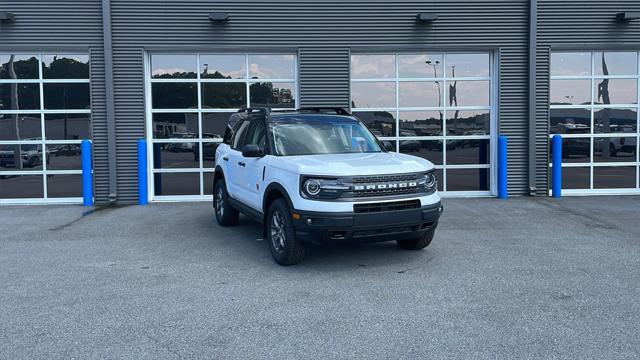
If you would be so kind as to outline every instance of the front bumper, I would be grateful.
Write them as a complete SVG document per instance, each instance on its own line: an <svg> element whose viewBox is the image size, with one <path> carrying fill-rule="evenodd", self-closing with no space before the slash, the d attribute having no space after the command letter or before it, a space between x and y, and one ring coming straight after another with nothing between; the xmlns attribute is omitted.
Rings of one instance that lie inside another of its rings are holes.
<svg viewBox="0 0 640 360"><path fill-rule="evenodd" d="M439 218L443 210L441 202L421 207L420 208L369 213L339 212L314 212L292 210L293 214L299 214L299 219L294 215L293 220L297 237L301 240L318 244L325 243L364 242L377 242L417 238L429 230L437 226Z"/></svg>

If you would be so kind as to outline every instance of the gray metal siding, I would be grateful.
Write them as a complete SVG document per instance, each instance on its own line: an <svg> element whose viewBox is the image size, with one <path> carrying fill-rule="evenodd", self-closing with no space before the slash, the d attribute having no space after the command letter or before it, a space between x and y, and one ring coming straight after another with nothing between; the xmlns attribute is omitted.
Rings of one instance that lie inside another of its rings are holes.
<svg viewBox="0 0 640 360"><path fill-rule="evenodd" d="M350 101L350 53L349 48L300 48L298 52L299 66L299 78L304 79L300 84L300 104L302 107L309 106L318 106L339 107L348 108Z"/></svg>
<svg viewBox="0 0 640 360"><path fill-rule="evenodd" d="M90 53L91 100L92 112L93 147L94 177L94 194L96 203L103 203L108 202L109 187L108 168L107 129L105 82L105 74L104 53L101 48L93 48Z"/></svg>
<svg viewBox="0 0 640 360"><path fill-rule="evenodd" d="M548 187L547 183L548 175L548 168L549 156L548 152L549 146L549 101L548 96L539 96L542 94L548 94L549 90L549 70L550 53L548 47L542 47L538 46L536 53L536 74L537 80L535 86L536 91L535 114L536 119L535 158L536 170L535 185L537 190L536 195L541 196L546 196Z"/></svg>
<svg viewBox="0 0 640 360"><path fill-rule="evenodd" d="M15 13L15 21L11 23L0 23L0 51L75 51L81 51L90 53L91 68L90 72L91 80L91 92L94 150L95 182L95 195L97 201L105 201L107 197L108 182L106 176L107 162L106 143L106 116L104 110L104 64L102 51L102 12L100 0L49 0L45 1L23 0L1 0L0 5L1 10Z"/></svg>
<svg viewBox="0 0 640 360"><path fill-rule="evenodd" d="M137 173L137 140L145 138L145 114L144 91L144 52L142 48L118 47L114 46L114 95L115 103L117 174L118 179L117 184L118 202L129 203L137 201L138 192Z"/></svg>
<svg viewBox="0 0 640 360"><path fill-rule="evenodd" d="M548 188L548 148L549 58L549 52L554 49L581 49L586 50L609 49L640 49L640 21L635 21L620 23L615 20L616 13L626 11L640 11L640 1L636 0L612 1L590 0L561 0L539 0L538 17L538 74L536 82L537 94L537 128L536 155L537 179L539 188L544 189Z"/></svg>
<svg viewBox="0 0 640 360"><path fill-rule="evenodd" d="M236 49L246 51L261 49L287 49L300 54L300 100L302 105L349 105L347 48L353 52L369 50L385 51L431 49L458 50L499 50L500 73L499 126L501 134L509 136L509 193L524 194L527 188L527 116L528 0L461 1L447 0L429 2L414 0L391 2L386 0L356 1L277 0L271 1L204 1L112 0L112 11L116 92L116 112L118 132L118 185L120 201L131 202L136 200L136 173L132 167L136 154L135 141L144 135L144 105L141 49L204 50ZM208 13L213 11L229 12L230 22L220 24L210 23ZM422 24L415 20L417 12L438 12L438 19L432 24Z"/></svg>

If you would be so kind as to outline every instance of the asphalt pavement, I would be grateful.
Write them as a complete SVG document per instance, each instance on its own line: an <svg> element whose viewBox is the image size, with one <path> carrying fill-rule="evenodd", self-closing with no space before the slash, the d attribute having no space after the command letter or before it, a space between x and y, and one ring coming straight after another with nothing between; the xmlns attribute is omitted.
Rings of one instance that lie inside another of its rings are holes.
<svg viewBox="0 0 640 360"><path fill-rule="evenodd" d="M209 203L178 203L92 209L78 206L0 206L0 359L382 359L640 359L640 197L576 197L559 199L540 198L484 199L444 199L445 211L432 246L422 251L404 251L389 243L360 246L312 247L302 265L282 268L273 262L266 243L260 240L259 226L244 218L237 227L221 228L215 223Z"/></svg>

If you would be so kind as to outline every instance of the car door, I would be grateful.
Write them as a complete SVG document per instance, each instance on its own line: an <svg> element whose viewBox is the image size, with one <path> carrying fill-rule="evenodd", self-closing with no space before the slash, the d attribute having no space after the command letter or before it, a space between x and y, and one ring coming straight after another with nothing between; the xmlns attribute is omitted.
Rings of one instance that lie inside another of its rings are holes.
<svg viewBox="0 0 640 360"><path fill-rule="evenodd" d="M242 156L239 149L244 145L249 125L249 120L245 119L238 122L235 127L234 134L231 140L231 145L227 154L222 157L221 162L225 164L226 172L226 177L227 191L232 198L239 200L241 200L242 185L244 170L245 169L239 165L242 161Z"/></svg>
<svg viewBox="0 0 640 360"><path fill-rule="evenodd" d="M266 170L267 156L248 158L242 157L244 164L244 177L242 193L247 205L258 211L262 211L262 200L263 174ZM266 126L263 118L257 118L250 126L248 133L247 144L252 144L257 145L266 155Z"/></svg>

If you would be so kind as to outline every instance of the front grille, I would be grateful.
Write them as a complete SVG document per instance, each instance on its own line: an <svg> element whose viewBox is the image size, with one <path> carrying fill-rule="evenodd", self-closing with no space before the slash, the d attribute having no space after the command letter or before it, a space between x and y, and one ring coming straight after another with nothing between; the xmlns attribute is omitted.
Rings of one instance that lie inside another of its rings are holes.
<svg viewBox="0 0 640 360"><path fill-rule="evenodd" d="M422 173L412 173L408 174L397 174L389 175L367 176L361 176L352 178L351 181L354 187L360 185L364 186L368 185L391 184L395 184L403 182L416 181L420 179L423 175ZM373 189L353 190L352 194L352 198L378 197L383 196L393 196L420 193L423 189L413 186L415 187L397 187L381 189Z"/></svg>
<svg viewBox="0 0 640 360"><path fill-rule="evenodd" d="M411 174L403 174L389 175L371 176L367 176L355 177L350 181L354 184L369 183L381 183L399 181L404 181L417 180L422 175L419 173L415 173Z"/></svg>
<svg viewBox="0 0 640 360"><path fill-rule="evenodd" d="M357 204L354 205L354 213L367 213L380 212L402 210L409 209L420 208L421 204L419 200L410 200L390 202L375 203Z"/></svg>
<svg viewBox="0 0 640 360"><path fill-rule="evenodd" d="M383 196L398 195L412 194L420 192L419 188L415 187L411 188L406 188L384 189L366 190L354 191L354 198Z"/></svg>

